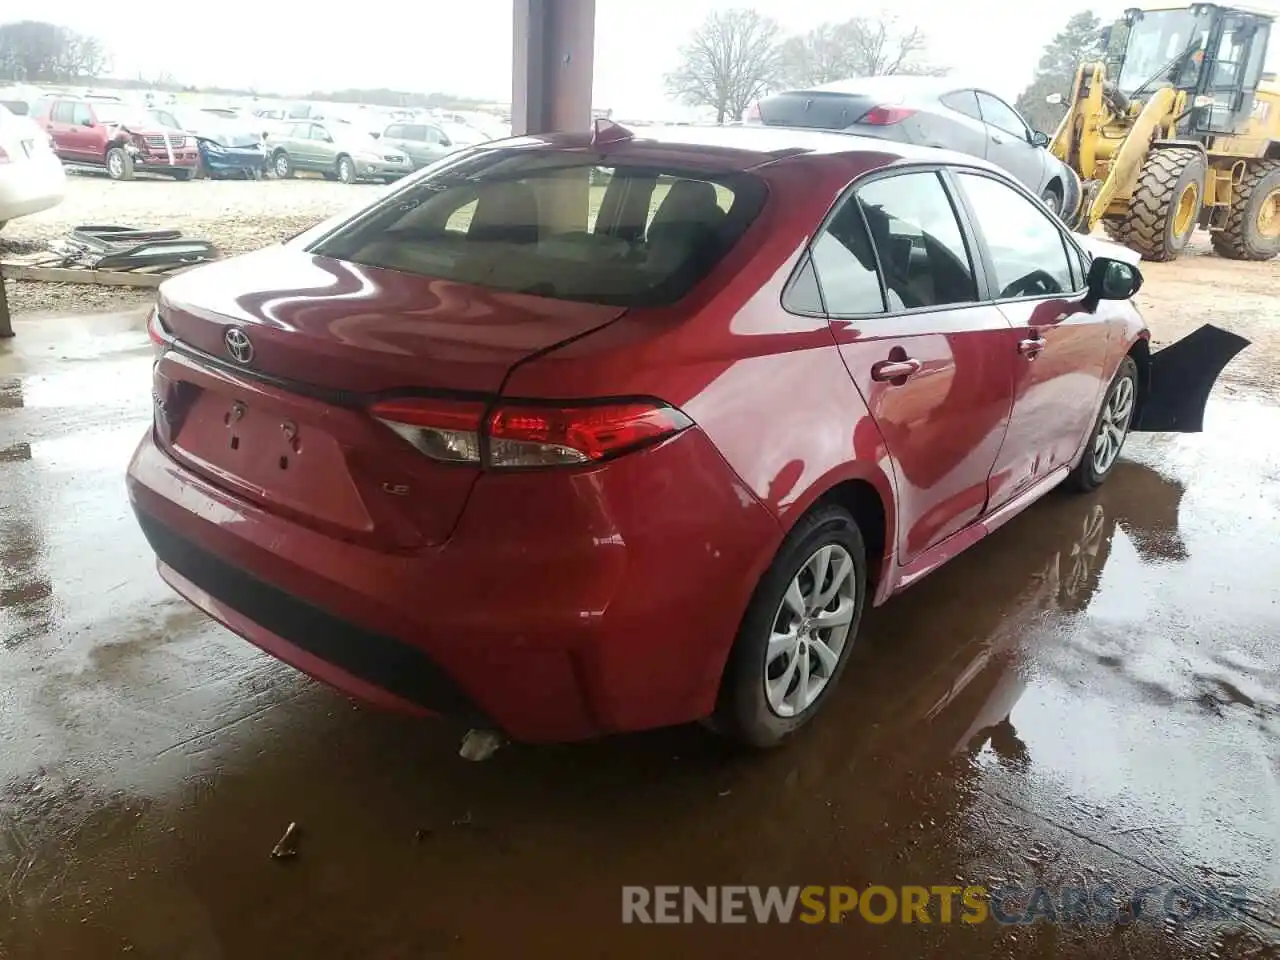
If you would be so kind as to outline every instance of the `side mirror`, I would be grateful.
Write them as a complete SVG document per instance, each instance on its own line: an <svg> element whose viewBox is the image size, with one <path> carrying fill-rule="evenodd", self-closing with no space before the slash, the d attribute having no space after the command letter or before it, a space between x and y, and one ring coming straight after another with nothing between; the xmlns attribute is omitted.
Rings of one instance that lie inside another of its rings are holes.
<svg viewBox="0 0 1280 960"><path fill-rule="evenodd" d="M382 133L378 132L372 132L371 135L373 139L379 139L382 137Z"/></svg>
<svg viewBox="0 0 1280 960"><path fill-rule="evenodd" d="M1142 286L1143 278L1138 268L1122 261L1104 257L1096 257L1091 264L1087 278L1088 294L1087 300L1094 306L1102 300L1127 300L1136 294Z"/></svg>
<svg viewBox="0 0 1280 960"><path fill-rule="evenodd" d="M1064 99L1061 93L1053 93L1045 97L1045 103L1053 105L1061 105Z"/></svg>
<svg viewBox="0 0 1280 960"><path fill-rule="evenodd" d="M1034 147L1047 148L1051 141L1050 137L1046 134L1040 131L1032 131L1030 142Z"/></svg>
<svg viewBox="0 0 1280 960"><path fill-rule="evenodd" d="M87 118L81 121L82 126L88 128L92 128L95 124L93 118Z"/></svg>

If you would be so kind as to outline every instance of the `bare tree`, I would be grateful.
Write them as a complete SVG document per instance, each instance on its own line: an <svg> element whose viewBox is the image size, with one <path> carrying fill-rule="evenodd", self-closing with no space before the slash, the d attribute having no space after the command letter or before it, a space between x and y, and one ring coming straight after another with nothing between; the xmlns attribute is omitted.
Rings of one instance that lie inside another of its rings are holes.
<svg viewBox="0 0 1280 960"><path fill-rule="evenodd" d="M681 50L681 66L665 78L668 93L688 105L714 107L718 124L729 118L739 119L749 104L777 83L780 73L779 25L751 8L712 12Z"/></svg>
<svg viewBox="0 0 1280 960"><path fill-rule="evenodd" d="M803 35L791 38L782 45L781 55L784 78L790 86L811 87L850 77L897 75L943 75L947 70L929 65L922 57L927 45L926 34L918 27L900 29L892 15L874 18L857 17L838 23L825 23Z"/></svg>
<svg viewBox="0 0 1280 960"><path fill-rule="evenodd" d="M0 25L0 77L30 82L49 81L67 81L101 76L107 66L107 57L100 41L54 24L40 21L20 21Z"/></svg>

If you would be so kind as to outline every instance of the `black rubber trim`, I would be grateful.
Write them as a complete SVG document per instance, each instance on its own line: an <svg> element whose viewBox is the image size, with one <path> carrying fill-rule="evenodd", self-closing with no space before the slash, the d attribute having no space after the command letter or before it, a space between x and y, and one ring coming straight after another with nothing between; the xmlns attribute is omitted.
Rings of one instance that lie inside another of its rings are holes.
<svg viewBox="0 0 1280 960"><path fill-rule="evenodd" d="M291 644L389 692L429 710L485 729L495 726L440 667L421 650L389 636L365 630L262 581L193 544L141 510L135 510L142 530L159 559L207 593Z"/></svg>

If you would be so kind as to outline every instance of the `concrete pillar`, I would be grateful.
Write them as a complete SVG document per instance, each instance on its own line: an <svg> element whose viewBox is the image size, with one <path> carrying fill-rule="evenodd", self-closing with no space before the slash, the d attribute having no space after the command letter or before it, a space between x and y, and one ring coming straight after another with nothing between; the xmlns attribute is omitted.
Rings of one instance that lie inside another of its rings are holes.
<svg viewBox="0 0 1280 960"><path fill-rule="evenodd" d="M6 291L2 271L0 271L0 338L8 338L14 336L8 304Z"/></svg>
<svg viewBox="0 0 1280 960"><path fill-rule="evenodd" d="M512 133L516 135L561 131L587 131L591 123L594 46L595 0L513 0L513 39Z"/></svg>

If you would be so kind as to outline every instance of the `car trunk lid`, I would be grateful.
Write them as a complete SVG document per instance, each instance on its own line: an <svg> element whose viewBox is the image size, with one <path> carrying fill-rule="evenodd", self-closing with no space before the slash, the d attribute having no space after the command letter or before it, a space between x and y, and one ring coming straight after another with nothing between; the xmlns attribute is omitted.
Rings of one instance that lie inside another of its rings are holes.
<svg viewBox="0 0 1280 960"><path fill-rule="evenodd" d="M452 532L479 469L476 465L435 462L367 413L373 399L407 393L484 400L498 394L509 371L523 359L612 322L625 308L566 302L495 291L316 257L294 249L278 248L200 269L165 282L160 291L159 321L174 343L155 366L156 435L174 458L204 478L263 509L347 540L385 549L410 549L442 541Z"/></svg>

